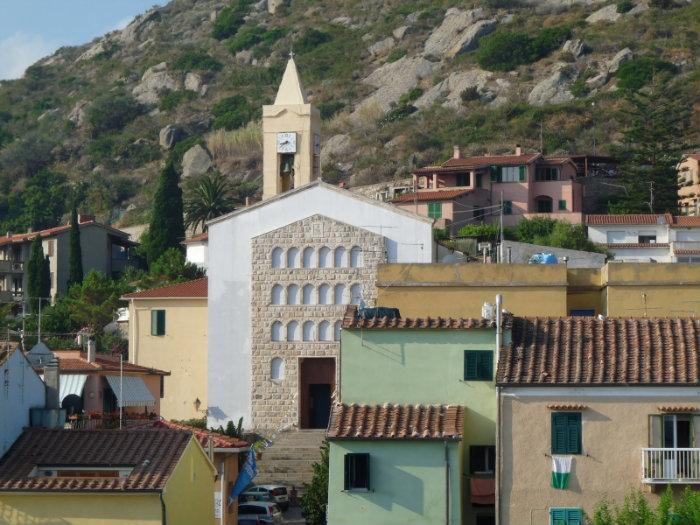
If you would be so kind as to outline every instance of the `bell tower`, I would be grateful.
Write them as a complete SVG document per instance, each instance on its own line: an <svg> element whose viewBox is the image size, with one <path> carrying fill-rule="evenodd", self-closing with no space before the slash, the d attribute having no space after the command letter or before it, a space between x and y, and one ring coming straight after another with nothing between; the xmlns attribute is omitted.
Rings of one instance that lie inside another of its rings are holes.
<svg viewBox="0 0 700 525"><path fill-rule="evenodd" d="M308 183L320 178L320 111L307 101L294 60L291 53L273 105L263 105L263 199L267 199L281 193Z"/></svg>

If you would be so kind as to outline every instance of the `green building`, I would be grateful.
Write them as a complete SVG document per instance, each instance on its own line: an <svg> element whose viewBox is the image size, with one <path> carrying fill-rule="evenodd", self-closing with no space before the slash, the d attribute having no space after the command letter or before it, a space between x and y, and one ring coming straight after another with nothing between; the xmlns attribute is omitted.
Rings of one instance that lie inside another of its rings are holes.
<svg viewBox="0 0 700 525"><path fill-rule="evenodd" d="M333 525L358 524L447 524L486 525L494 522L496 411L496 392L494 378L497 330L494 322L483 319L404 319L394 316L375 317L358 315L357 308L350 306L345 318L341 336L340 389L329 427L330 457L328 520ZM503 345L509 344L510 334L505 330Z"/></svg>

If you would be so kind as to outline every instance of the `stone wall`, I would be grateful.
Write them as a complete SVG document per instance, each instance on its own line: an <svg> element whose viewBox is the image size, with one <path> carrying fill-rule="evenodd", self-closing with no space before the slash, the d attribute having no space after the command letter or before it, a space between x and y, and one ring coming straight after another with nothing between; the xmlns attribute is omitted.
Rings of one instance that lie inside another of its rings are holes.
<svg viewBox="0 0 700 525"><path fill-rule="evenodd" d="M337 357L339 353L338 330L347 304L363 300L368 307L376 301L376 265L387 261L384 238L376 233L315 215L252 239L252 300L251 304L252 336L252 427L270 433L299 426L299 374L301 358ZM277 379L272 378L272 361L280 357L284 362L283 371ZM297 322L294 341L287 341L287 330L292 322ZM341 303L336 305L335 286L344 286ZM327 327L325 340L319 341L321 322ZM304 288L308 285L306 297L313 304L304 304ZM336 258L337 248L344 249L344 256ZM278 337L273 338L273 326L276 322ZM327 289L325 296L330 304L320 304ZM296 285L296 304L286 304L295 297ZM360 298L357 285L363 287ZM336 379L338 376L338 362L336 358ZM319 267L324 261L328 267Z"/></svg>

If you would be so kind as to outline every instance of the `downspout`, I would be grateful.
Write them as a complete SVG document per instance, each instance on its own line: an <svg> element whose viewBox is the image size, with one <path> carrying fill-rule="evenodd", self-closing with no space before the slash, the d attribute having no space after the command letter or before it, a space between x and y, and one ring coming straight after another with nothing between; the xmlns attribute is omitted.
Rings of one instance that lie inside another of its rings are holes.
<svg viewBox="0 0 700 525"><path fill-rule="evenodd" d="M163 525L167 525L167 518L166 505L163 496L163 492L162 490L159 494L160 498L162 514L161 524Z"/></svg>
<svg viewBox="0 0 700 525"><path fill-rule="evenodd" d="M450 471L449 456L448 443L445 439L444 444L445 468L445 484L446 488L445 507L445 525L450 525Z"/></svg>
<svg viewBox="0 0 700 525"><path fill-rule="evenodd" d="M226 467L225 469L226 462L225 455L221 462L221 477L220 481L221 501L221 517L219 521L220 525L224 525L225 516L226 514L225 507L227 507L227 498L225 494L225 489Z"/></svg>
<svg viewBox="0 0 700 525"><path fill-rule="evenodd" d="M500 525L501 521L500 510L501 510L500 501L500 496L501 460L501 388L496 384L496 398L497 402L496 425L496 449L495 482L496 497L495 498L495 521L496 525ZM503 299L501 294L497 294L496 299L496 368L497 370L502 346L503 334L502 317L502 307Z"/></svg>

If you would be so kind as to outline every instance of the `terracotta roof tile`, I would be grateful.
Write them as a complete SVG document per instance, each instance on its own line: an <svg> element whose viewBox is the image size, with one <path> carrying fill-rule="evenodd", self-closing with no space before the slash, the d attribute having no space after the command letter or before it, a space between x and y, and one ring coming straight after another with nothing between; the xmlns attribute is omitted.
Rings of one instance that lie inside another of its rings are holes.
<svg viewBox="0 0 700 525"><path fill-rule="evenodd" d="M478 156L465 157L457 159L451 158L444 162L438 166L429 166L417 169L412 173L419 174L447 172L454 172L466 169L472 169L493 166L512 166L528 164L542 157L538 152L533 154L513 155L500 155Z"/></svg>
<svg viewBox="0 0 700 525"><path fill-rule="evenodd" d="M337 404L333 407L327 436L330 439L394 440L436 440L449 439L458 440L462 438L464 422L464 410L463 406L441 405L355 405Z"/></svg>
<svg viewBox="0 0 700 525"><path fill-rule="evenodd" d="M669 243L606 243L601 245L601 246L612 249L645 248L669 249Z"/></svg>
<svg viewBox="0 0 700 525"><path fill-rule="evenodd" d="M673 217L665 214L627 214L623 215L585 215L585 223L593 225L635 225L642 224L646 225L669 224L673 223Z"/></svg>
<svg viewBox="0 0 700 525"><path fill-rule="evenodd" d="M472 192L472 189L447 189L443 190L421 191L416 192L404 193L398 196L391 201L392 203L419 202L433 201L450 200Z"/></svg>
<svg viewBox="0 0 700 525"><path fill-rule="evenodd" d="M155 422L154 426L158 428L168 428L178 430L184 430L192 433L206 451L210 441L211 439L213 448L231 449L242 448L248 449L251 445L244 440L219 434L219 433L169 421L164 420L160 420Z"/></svg>
<svg viewBox="0 0 700 525"><path fill-rule="evenodd" d="M163 298L207 298L208 294L208 280L206 276L202 278L189 281L140 291L124 295L122 299L140 299Z"/></svg>
<svg viewBox="0 0 700 525"><path fill-rule="evenodd" d="M59 370L64 373L75 372L79 373L86 372L120 372L120 366L119 359L115 357L97 355L93 363L88 362L84 354L79 357L74 356L68 357L63 357L60 351L56 351L55 354L59 362ZM159 375L170 375L170 372L142 366L134 364L124 361L121 366L124 372L129 373L138 373L148 375L152 374Z"/></svg>
<svg viewBox="0 0 700 525"><path fill-rule="evenodd" d="M0 246L8 244L21 243L33 240L36 236L45 237L50 237L70 230L70 224L53 227L35 232L20 233L0 236ZM110 226L99 223L93 219L84 220L79 223L80 227L94 225L99 226L122 236L126 239L130 236L122 231L114 228Z"/></svg>
<svg viewBox="0 0 700 525"><path fill-rule="evenodd" d="M578 411L586 409L588 405L580 404L548 404L547 407L549 410L572 411Z"/></svg>
<svg viewBox="0 0 700 525"><path fill-rule="evenodd" d="M658 409L659 411L669 413L693 413L698 411L698 407L694 406L689 406L682 405L678 406L659 406Z"/></svg>
<svg viewBox="0 0 700 525"><path fill-rule="evenodd" d="M357 315L358 310L356 305L349 305L344 316L342 324L342 328L347 329L452 329L456 330L479 329L491 328L495 327L495 321L482 318L447 318L437 317L415 318L385 317L363 318ZM506 324L510 322L510 316L507 316L503 319Z"/></svg>
<svg viewBox="0 0 700 525"><path fill-rule="evenodd" d="M204 232L200 234L186 239L185 238L184 244L196 243L199 242L208 241L208 232Z"/></svg>
<svg viewBox="0 0 700 525"><path fill-rule="evenodd" d="M685 318L615 318L601 319L576 317L572 318L514 318L512 325L512 343L501 354L498 365L497 382L502 385L529 386L536 385L660 385L677 386L700 385L700 320Z"/></svg>
<svg viewBox="0 0 700 525"><path fill-rule="evenodd" d="M674 216L672 227L700 227L700 216Z"/></svg>
<svg viewBox="0 0 700 525"><path fill-rule="evenodd" d="M189 432L168 429L152 430L74 430L31 428L25 431L0 461L0 492L13 491L58 491L62 492L141 491L157 492L162 491L192 436ZM94 468L120 466L134 468L129 476L122 478L31 477L31 472L38 466L53 466Z"/></svg>

